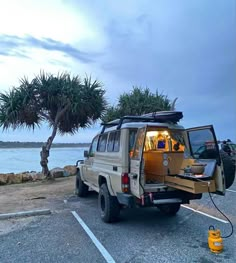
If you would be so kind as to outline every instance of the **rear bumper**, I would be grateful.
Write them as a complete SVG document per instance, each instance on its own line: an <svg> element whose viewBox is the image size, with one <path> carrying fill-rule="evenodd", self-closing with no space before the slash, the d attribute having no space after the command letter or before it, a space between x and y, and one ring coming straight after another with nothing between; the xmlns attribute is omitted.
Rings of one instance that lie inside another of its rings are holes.
<svg viewBox="0 0 236 263"><path fill-rule="evenodd" d="M128 207L131 208L135 207L136 205L135 199L136 199L133 195L122 193L117 193L117 198L119 203Z"/></svg>
<svg viewBox="0 0 236 263"><path fill-rule="evenodd" d="M139 206L154 206L161 203L179 203L184 204L189 203L190 200L199 199L201 199L202 195L203 194L194 194L182 191L169 191L171 192L156 193L158 192L152 193L147 193L141 198L143 199L139 199L134 196L130 194L121 193L117 193L117 198L119 203L126 206L127 207L131 208Z"/></svg>

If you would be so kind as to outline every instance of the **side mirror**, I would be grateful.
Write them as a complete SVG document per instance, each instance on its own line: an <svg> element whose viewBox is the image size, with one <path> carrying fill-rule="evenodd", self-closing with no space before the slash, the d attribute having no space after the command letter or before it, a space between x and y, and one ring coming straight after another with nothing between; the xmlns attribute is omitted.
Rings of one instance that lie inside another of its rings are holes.
<svg viewBox="0 0 236 263"><path fill-rule="evenodd" d="M84 157L87 158L89 157L89 153L88 150L85 150L84 153Z"/></svg>

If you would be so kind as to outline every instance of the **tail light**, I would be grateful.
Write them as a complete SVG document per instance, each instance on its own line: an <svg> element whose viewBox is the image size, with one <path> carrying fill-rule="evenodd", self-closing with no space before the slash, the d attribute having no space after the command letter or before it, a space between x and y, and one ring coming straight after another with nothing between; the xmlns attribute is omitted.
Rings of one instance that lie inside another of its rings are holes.
<svg viewBox="0 0 236 263"><path fill-rule="evenodd" d="M128 173L122 173L121 180L122 192L126 193L129 192L130 186L130 179L128 175Z"/></svg>

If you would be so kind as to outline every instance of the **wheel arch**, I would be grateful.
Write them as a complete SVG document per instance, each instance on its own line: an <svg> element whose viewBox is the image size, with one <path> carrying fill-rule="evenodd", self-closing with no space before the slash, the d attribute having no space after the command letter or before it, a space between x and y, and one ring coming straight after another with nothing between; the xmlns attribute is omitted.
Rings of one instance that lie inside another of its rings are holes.
<svg viewBox="0 0 236 263"><path fill-rule="evenodd" d="M80 176L83 181L85 181L85 179L83 173L83 167L84 166L80 165L78 166L77 167L77 174L80 173Z"/></svg>
<svg viewBox="0 0 236 263"><path fill-rule="evenodd" d="M105 183L107 185L109 192L112 196L115 196L115 194L112 188L111 183L110 177L109 175L104 173L101 173L99 174L98 183L100 189L101 185Z"/></svg>

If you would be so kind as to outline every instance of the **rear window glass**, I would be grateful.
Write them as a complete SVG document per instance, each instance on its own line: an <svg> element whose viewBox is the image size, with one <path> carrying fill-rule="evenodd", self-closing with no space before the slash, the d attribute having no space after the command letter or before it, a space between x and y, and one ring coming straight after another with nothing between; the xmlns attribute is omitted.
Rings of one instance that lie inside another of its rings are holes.
<svg viewBox="0 0 236 263"><path fill-rule="evenodd" d="M135 137L137 133L137 129L135 130L130 130L129 135L129 153L132 149L133 150L135 139Z"/></svg>

